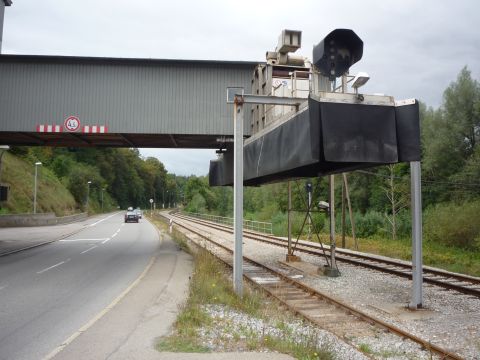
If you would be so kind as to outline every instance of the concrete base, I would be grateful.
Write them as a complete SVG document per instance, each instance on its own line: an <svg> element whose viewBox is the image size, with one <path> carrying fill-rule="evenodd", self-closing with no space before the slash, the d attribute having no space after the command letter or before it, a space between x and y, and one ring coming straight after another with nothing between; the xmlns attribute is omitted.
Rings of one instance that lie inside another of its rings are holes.
<svg viewBox="0 0 480 360"><path fill-rule="evenodd" d="M410 310L421 310L423 308L422 304L414 305L416 304L408 304L407 307Z"/></svg>
<svg viewBox="0 0 480 360"><path fill-rule="evenodd" d="M383 314L387 314L395 317L403 321L412 321L433 319L437 313L435 311L430 309L424 308L411 308L403 303L399 303L379 302L380 303L366 305L370 308L377 312L380 312L383 316Z"/></svg>
<svg viewBox="0 0 480 360"><path fill-rule="evenodd" d="M332 277L339 277L340 275L339 269L328 267L327 266L323 268L323 273L325 276ZM320 269L319 270L320 272Z"/></svg>
<svg viewBox="0 0 480 360"><path fill-rule="evenodd" d="M320 274L323 278L323 272L319 272L319 267L310 263L302 261L295 262L295 261L288 262L286 261L279 261L280 264L284 265L302 272L310 276L317 277L321 277L319 276Z"/></svg>
<svg viewBox="0 0 480 360"><path fill-rule="evenodd" d="M286 257L286 262L300 262L301 260L301 258L299 256L291 254L287 254Z"/></svg>

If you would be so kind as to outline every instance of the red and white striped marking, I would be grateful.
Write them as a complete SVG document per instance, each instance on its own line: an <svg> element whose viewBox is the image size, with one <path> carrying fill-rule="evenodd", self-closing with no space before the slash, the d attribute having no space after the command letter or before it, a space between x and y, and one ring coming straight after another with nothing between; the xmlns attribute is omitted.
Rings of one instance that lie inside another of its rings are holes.
<svg viewBox="0 0 480 360"><path fill-rule="evenodd" d="M83 133L107 133L108 131L108 130L107 126L103 125L84 125L83 128Z"/></svg>
<svg viewBox="0 0 480 360"><path fill-rule="evenodd" d="M49 124L40 124L38 125L37 126L37 132L57 133L63 131L63 126L54 124L53 125Z"/></svg>

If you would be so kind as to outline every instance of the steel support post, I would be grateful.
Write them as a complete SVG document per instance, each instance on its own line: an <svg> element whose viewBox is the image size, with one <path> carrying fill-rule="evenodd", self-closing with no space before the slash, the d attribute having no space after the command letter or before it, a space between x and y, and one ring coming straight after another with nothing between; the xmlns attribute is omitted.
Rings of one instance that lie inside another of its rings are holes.
<svg viewBox="0 0 480 360"><path fill-rule="evenodd" d="M234 98L234 192L234 275L234 288L237 295L242 296L243 290L243 258L242 251L243 229L243 132L244 112L243 105L247 103L252 104L266 104L275 105L294 106L298 109L299 106L307 100L303 98L298 98L280 97L259 95L243 94L242 95L236 94ZM287 253L287 260L289 255Z"/></svg>
<svg viewBox="0 0 480 360"><path fill-rule="evenodd" d="M301 260L299 256L293 254L294 250L292 247L292 194L291 181L288 181L288 204L287 215L288 237L288 241L287 250L286 261L289 262L294 262L299 261Z"/></svg>
<svg viewBox="0 0 480 360"><path fill-rule="evenodd" d="M354 242L355 246L355 250L358 250L358 241L356 236L355 227L355 223L353 215L352 207L349 192L349 188L347 179L347 175L344 173L342 174L343 182L343 183L345 187L345 192L349 214L350 221L351 225L352 235Z"/></svg>
<svg viewBox="0 0 480 360"><path fill-rule="evenodd" d="M346 248L346 198L345 191L346 193L345 187L345 183L343 180L343 173L342 176L342 200L341 204L342 208L341 217L342 239L342 248Z"/></svg>
<svg viewBox="0 0 480 360"><path fill-rule="evenodd" d="M334 175L329 175L329 209L330 231L330 256L331 258L330 263L330 267L326 267L324 272L326 276L333 277L337 277L341 275L336 265L335 250L336 246L335 233L335 198L334 189L335 191L334 182Z"/></svg>
<svg viewBox="0 0 480 360"><path fill-rule="evenodd" d="M308 191L308 229L308 233L307 238L309 242L311 239L312 232L311 213L312 195L311 191Z"/></svg>
<svg viewBox="0 0 480 360"><path fill-rule="evenodd" d="M330 267L327 267L325 273L328 276L333 277L337 277L341 275L337 268L335 251L336 247L335 230L335 192L334 179L335 179L334 175L329 175L329 209L330 231Z"/></svg>
<svg viewBox="0 0 480 360"><path fill-rule="evenodd" d="M422 307L423 299L423 291L422 284L423 280L422 269L422 215L421 192L421 165L419 161L410 162L411 182L411 198L412 220L412 298L409 307L413 309L417 309Z"/></svg>
<svg viewBox="0 0 480 360"><path fill-rule="evenodd" d="M33 213L36 214L37 196L37 181L38 167L39 166L35 165L35 169L34 186L34 198L33 209Z"/></svg>
<svg viewBox="0 0 480 360"><path fill-rule="evenodd" d="M243 132L244 112L243 101L238 102L236 97L234 107L234 191L234 249L233 268L234 290L238 296L243 296L243 256L242 252L243 248L242 244L243 238Z"/></svg>
<svg viewBox="0 0 480 360"><path fill-rule="evenodd" d="M329 175L329 199L330 235L330 242L331 262L331 266L332 270L336 269L335 252L336 243L335 238L335 210L334 187L334 175Z"/></svg>
<svg viewBox="0 0 480 360"><path fill-rule="evenodd" d="M88 212L89 199L90 185L91 184L87 183L87 191L86 206L86 211Z"/></svg>
<svg viewBox="0 0 480 360"><path fill-rule="evenodd" d="M291 192L291 183L292 182L288 181L288 214L287 218L288 224L288 245L287 258L288 260L288 255L292 255L292 235L291 230L292 226L291 219L292 201Z"/></svg>

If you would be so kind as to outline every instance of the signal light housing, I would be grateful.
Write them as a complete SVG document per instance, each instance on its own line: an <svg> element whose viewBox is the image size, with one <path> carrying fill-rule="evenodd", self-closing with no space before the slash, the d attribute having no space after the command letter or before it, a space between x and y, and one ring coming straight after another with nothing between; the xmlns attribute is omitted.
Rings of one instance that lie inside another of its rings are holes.
<svg viewBox="0 0 480 360"><path fill-rule="evenodd" d="M353 30L347 29L336 29L331 32L319 43L313 48L313 64L317 67L321 74L327 77L332 81L346 73L350 67L361 59L363 54L363 42Z"/></svg>

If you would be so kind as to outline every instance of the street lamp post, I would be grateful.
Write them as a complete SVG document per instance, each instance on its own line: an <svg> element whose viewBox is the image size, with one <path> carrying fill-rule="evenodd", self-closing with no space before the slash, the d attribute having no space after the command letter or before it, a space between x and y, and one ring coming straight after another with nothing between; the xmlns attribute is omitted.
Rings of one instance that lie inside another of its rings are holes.
<svg viewBox="0 0 480 360"><path fill-rule="evenodd" d="M87 184L87 192L86 205L86 209L88 213L89 196L90 189L90 185L92 182L93 181L88 181Z"/></svg>
<svg viewBox="0 0 480 360"><path fill-rule="evenodd" d="M105 188L101 188L101 210L103 213L104 205L104 198L103 196L105 195L103 195Z"/></svg>
<svg viewBox="0 0 480 360"><path fill-rule="evenodd" d="M35 165L35 169L34 188L34 196L33 209L33 213L36 214L37 200L37 180L38 170L38 166L40 166L43 164L40 162L36 162Z"/></svg>

